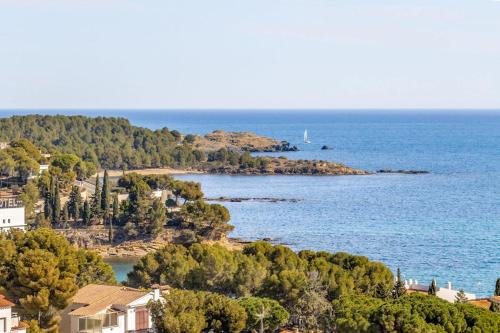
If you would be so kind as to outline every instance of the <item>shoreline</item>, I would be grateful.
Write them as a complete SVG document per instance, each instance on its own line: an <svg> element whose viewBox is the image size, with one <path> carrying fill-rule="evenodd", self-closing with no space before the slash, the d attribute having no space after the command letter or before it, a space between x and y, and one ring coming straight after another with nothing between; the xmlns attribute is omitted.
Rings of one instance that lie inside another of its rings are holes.
<svg viewBox="0 0 500 333"><path fill-rule="evenodd" d="M170 244L186 245L178 242L155 240L148 241L142 240L135 240L133 241L127 241L115 246L109 245L101 245L93 248L92 250L97 252L106 260L121 260L125 261L137 259L138 260L148 254L156 251ZM245 245L252 243L252 241L236 238L226 237L218 241L202 241L201 244L209 244L213 245L217 244L231 250L242 250Z"/></svg>
<svg viewBox="0 0 500 333"><path fill-rule="evenodd" d="M124 174L136 173L142 175L173 175L196 174L204 174L207 173L199 170L193 170L188 168L184 169L170 168L143 168L145 169L127 170L126 171L120 170L108 170L109 177L119 177ZM99 177L103 177L104 173L104 170L98 172Z"/></svg>
<svg viewBox="0 0 500 333"><path fill-rule="evenodd" d="M117 178L125 174L136 173L143 176L150 175L207 175L230 176L310 176L314 177L318 176L322 177L327 176L361 176L386 175L394 175L398 174L409 175L423 175L430 174L430 171L422 170L402 170L383 169L375 171L370 171L355 169L355 172L337 173L331 173L295 172L260 172L252 170L232 170L230 171L218 169L205 170L196 168L143 168L145 169L125 170L108 170L109 177L113 178ZM102 178L104 174L104 170L97 172L97 174Z"/></svg>

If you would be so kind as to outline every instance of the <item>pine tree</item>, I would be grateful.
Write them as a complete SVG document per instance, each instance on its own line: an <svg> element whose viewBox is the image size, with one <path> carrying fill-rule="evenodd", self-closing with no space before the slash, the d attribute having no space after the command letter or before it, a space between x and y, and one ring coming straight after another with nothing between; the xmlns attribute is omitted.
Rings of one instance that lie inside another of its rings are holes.
<svg viewBox="0 0 500 333"><path fill-rule="evenodd" d="M429 286L428 293L429 295L433 295L435 296L437 292L437 284L435 279L433 279L431 285Z"/></svg>
<svg viewBox="0 0 500 333"><path fill-rule="evenodd" d="M110 203L111 194L110 193L110 186L108 174L107 170L105 170L104 173L102 189L101 196L101 209L106 217L107 217L109 213Z"/></svg>
<svg viewBox="0 0 500 333"><path fill-rule="evenodd" d="M496 296L500 296L500 279L499 277L496 281L495 293L493 294Z"/></svg>
<svg viewBox="0 0 500 333"><path fill-rule="evenodd" d="M153 202L149 210L148 215L149 224L147 228L147 231L151 236L156 237L163 231L163 228L167 218L166 213L165 205L158 199L153 201Z"/></svg>
<svg viewBox="0 0 500 333"><path fill-rule="evenodd" d="M88 200L85 200L84 202L82 214L83 223L87 225L90 225L91 214L90 207Z"/></svg>
<svg viewBox="0 0 500 333"><path fill-rule="evenodd" d="M116 193L113 197L113 204L112 219L112 223L117 224L119 216L119 205L118 196Z"/></svg>
<svg viewBox="0 0 500 333"><path fill-rule="evenodd" d="M399 266L397 270L397 275L395 283L393 292L393 296L394 298L398 298L402 296L406 293L406 288L403 281L402 282L401 274Z"/></svg>
<svg viewBox="0 0 500 333"><path fill-rule="evenodd" d="M460 289L456 296L455 297L455 303L463 304L468 302L468 299L463 289Z"/></svg>

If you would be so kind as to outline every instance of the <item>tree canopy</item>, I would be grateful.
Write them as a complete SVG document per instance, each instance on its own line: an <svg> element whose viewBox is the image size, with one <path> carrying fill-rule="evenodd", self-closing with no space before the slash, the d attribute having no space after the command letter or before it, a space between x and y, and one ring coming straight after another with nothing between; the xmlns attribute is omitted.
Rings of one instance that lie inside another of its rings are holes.
<svg viewBox="0 0 500 333"><path fill-rule="evenodd" d="M7 141L26 139L48 152L57 151L77 155L85 161L89 161L102 168L113 169L133 169L149 167L180 166L192 165L204 157L204 153L196 152L189 144L179 145L182 137L178 132L171 132L166 128L153 131L145 128L133 126L125 118L109 118L101 117L93 118L82 116L56 116L26 115L0 119L0 140Z"/></svg>
<svg viewBox="0 0 500 333"><path fill-rule="evenodd" d="M467 332L487 332L496 333L500 332L500 316L492 312L466 304L453 304L430 295L423 295L414 293L394 299L383 300L364 296L347 296L333 302L334 314L331 325L336 331L349 333L362 332L399 332L403 333L424 332L454 332L458 333Z"/></svg>
<svg viewBox="0 0 500 333"><path fill-rule="evenodd" d="M25 233L15 230L8 234L0 233L0 289L4 290L10 298L20 305L23 315L29 319L37 319L42 328L47 329L57 326L59 318L57 314L68 305L69 300L76 292L78 288L90 283L116 283L114 273L109 265L105 264L99 255L85 250L77 250L62 236L49 229L39 229Z"/></svg>
<svg viewBox="0 0 500 333"><path fill-rule="evenodd" d="M232 332L237 333L242 331L246 326L247 315L245 309L235 300L223 295L213 293L181 290L171 290L169 294L165 295L165 300L154 302L149 305L154 325L159 333L188 333L211 332Z"/></svg>
<svg viewBox="0 0 500 333"><path fill-rule="evenodd" d="M360 294L375 295L377 285L381 284L391 289L393 285L393 276L389 269L382 264L370 261L365 257L354 256L343 253L332 254L324 252L303 251L297 254L287 247L280 245L273 246L264 242L257 242L246 246L243 251L232 251L218 245L194 244L188 247L180 245L168 245L164 248L142 258L128 277L128 284L135 287L147 287L155 283L168 284L176 288L181 288L214 292L241 297L255 296L274 299L290 311L296 307L300 298L312 291L317 291L309 285L309 273L317 272L318 282L325 290L324 298L330 301L344 295Z"/></svg>

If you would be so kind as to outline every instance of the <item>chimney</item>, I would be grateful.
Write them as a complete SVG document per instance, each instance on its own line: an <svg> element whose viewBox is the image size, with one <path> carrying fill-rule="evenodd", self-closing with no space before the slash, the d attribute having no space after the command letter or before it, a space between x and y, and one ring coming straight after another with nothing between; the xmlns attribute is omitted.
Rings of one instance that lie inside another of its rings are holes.
<svg viewBox="0 0 500 333"><path fill-rule="evenodd" d="M161 286L157 284L155 284L152 286L153 294L153 301L155 301L159 300L161 296L161 292L160 288Z"/></svg>

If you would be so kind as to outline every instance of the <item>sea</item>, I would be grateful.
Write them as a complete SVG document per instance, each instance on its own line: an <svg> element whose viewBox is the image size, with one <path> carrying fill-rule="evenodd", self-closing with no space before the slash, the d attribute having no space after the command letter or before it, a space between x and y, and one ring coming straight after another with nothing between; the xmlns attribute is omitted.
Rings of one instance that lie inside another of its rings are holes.
<svg viewBox="0 0 500 333"><path fill-rule="evenodd" d="M255 111L249 110L158 111L138 110L49 110L35 111L25 110L9 111L3 110L0 116L31 113L104 115L126 117L135 125L156 129L166 127L186 133L205 134L219 129L229 131L248 131L286 141L298 146L299 152L283 152L263 155L285 156L290 159L313 159L341 162L349 166L370 171L386 169L425 170L430 174L375 174L367 176L253 176L181 175L179 179L200 181L207 197L275 198L291 200L275 202L247 201L222 203L231 211L231 222L236 228L229 236L249 240L270 239L275 243L284 244L296 250L306 249L347 252L385 263L394 271L399 267L405 279L414 279L428 285L434 277L441 287L450 281L454 289L462 289L480 296L491 295L500 272L500 113L478 111L429 110L393 111L292 110ZM113 264L119 280L124 280L133 263L118 262ZM303 134L307 129L311 144L303 144ZM332 150L321 150L322 145L330 146Z"/></svg>

